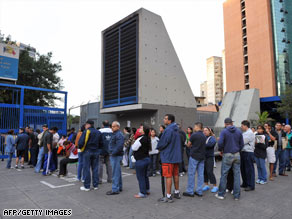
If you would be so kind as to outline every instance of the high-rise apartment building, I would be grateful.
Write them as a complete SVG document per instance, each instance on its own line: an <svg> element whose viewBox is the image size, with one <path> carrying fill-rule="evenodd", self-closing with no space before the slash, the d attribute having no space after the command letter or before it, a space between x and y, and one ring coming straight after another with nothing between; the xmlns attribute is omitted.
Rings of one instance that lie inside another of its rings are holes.
<svg viewBox="0 0 292 219"><path fill-rule="evenodd" d="M223 97L223 81L222 62L222 58L220 57L213 56L207 59L207 92L206 97L207 99L207 103L217 104L218 102L222 101Z"/></svg>
<svg viewBox="0 0 292 219"><path fill-rule="evenodd" d="M226 89L228 92L252 88L259 88L261 97L280 96L285 90L287 85L291 84L292 74L292 0L226 0L223 5L224 11L225 54L226 68Z"/></svg>

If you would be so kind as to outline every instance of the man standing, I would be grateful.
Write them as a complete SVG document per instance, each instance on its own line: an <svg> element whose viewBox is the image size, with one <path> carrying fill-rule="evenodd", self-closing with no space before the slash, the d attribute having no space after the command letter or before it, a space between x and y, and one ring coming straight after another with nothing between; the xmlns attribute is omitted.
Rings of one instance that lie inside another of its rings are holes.
<svg viewBox="0 0 292 219"><path fill-rule="evenodd" d="M199 122L197 122L194 127L194 131L195 131L192 135L188 144L187 147L190 147L190 155L188 171L188 184L186 192L183 193L184 196L194 197L194 195L201 197L203 196L204 174L204 163L205 155L206 137L203 133L203 124ZM196 172L198 173L197 186L196 190L194 193L195 182L195 178Z"/></svg>
<svg viewBox="0 0 292 219"><path fill-rule="evenodd" d="M234 189L233 193L235 200L239 200L240 196L240 152L244 145L242 133L234 126L233 127L233 122L229 117L224 120L225 125L225 129L221 132L218 144L219 148L219 151L223 152L220 183L219 190L218 194L214 196L219 199L224 199L226 191L227 177L228 173L231 168L233 169L234 179Z"/></svg>
<svg viewBox="0 0 292 219"><path fill-rule="evenodd" d="M292 155L292 136L291 127L290 125L286 125L285 128L286 135L288 140L288 144L286 150L285 148L286 156L286 160L287 158L286 163L287 171L291 171L291 167Z"/></svg>
<svg viewBox="0 0 292 219"><path fill-rule="evenodd" d="M109 148L110 160L112 168L112 190L107 192L106 194L109 195L116 195L122 192L122 181L121 166L120 166L123 155L124 136L120 130L120 123L116 121L115 120L112 124L112 128L113 134L111 139L109 143Z"/></svg>
<svg viewBox="0 0 292 219"><path fill-rule="evenodd" d="M286 133L282 130L282 126L281 123L277 122L275 126L276 130L277 138L274 140L277 140L277 148L275 149L276 161L274 165L273 171L273 175L274 177L278 176L276 174L277 165L279 162L279 169L278 167L279 175L283 176L287 176L285 173L285 168L286 162L285 155L285 151L283 147L283 141L286 137ZM272 131L270 131L270 127L271 128L269 124L265 124L265 126L268 125L268 127L266 130L267 134L272 138L275 134L272 133Z"/></svg>
<svg viewBox="0 0 292 219"><path fill-rule="evenodd" d="M24 169L24 161L25 153L28 148L29 140L29 136L25 133L25 129L24 128L20 128L19 130L19 134L16 139L15 143L17 152L16 163L15 168L18 168L19 157L21 157L21 168Z"/></svg>
<svg viewBox="0 0 292 219"><path fill-rule="evenodd" d="M166 114L164 118L164 123L167 127L163 133L158 144L157 148L160 152L160 157L162 165L162 176L166 178L166 188L167 196L158 200L161 202L167 202L172 203L173 199L171 194L172 184L172 178L174 178L174 185L175 187L174 198L180 199L181 197L179 189L179 165L182 161L181 148L181 140L177 125L175 122L175 116L171 114Z"/></svg>
<svg viewBox="0 0 292 219"><path fill-rule="evenodd" d="M108 183L112 183L112 167L110 162L109 149L109 144L113 134L112 129L108 126L110 126L109 121L106 120L102 122L102 126L103 126L99 131L101 132L102 136L103 147L100 151L99 164L99 184L102 184L103 171L103 167L105 163L107 176L107 181Z"/></svg>
<svg viewBox="0 0 292 219"><path fill-rule="evenodd" d="M243 136L244 146L240 154L241 156L241 174L243 183L242 183L241 187L246 189L244 190L247 191L251 191L255 189L255 180L254 159L255 139L256 138L254 134L250 128L250 122L246 120L243 120L241 124L241 128L243 132Z"/></svg>
<svg viewBox="0 0 292 219"><path fill-rule="evenodd" d="M31 168L35 167L37 163L37 159L39 150L38 141L38 136L37 138L38 134L33 130L35 129L31 128L29 129L30 145L30 164L29 162Z"/></svg>
<svg viewBox="0 0 292 219"><path fill-rule="evenodd" d="M52 160L52 156L53 142L53 136L54 132L53 128L49 128L51 129L45 133L43 138L44 152L44 162L43 173L41 173L45 176L49 175L55 170L55 166Z"/></svg>
<svg viewBox="0 0 292 219"><path fill-rule="evenodd" d="M40 170L42 167L44 155L44 148L47 147L45 144L44 138L48 131L48 125L46 124L45 123L42 127L43 131L42 133L38 135L39 143L39 150L37 163L35 168L35 172L38 173L40 172Z"/></svg>
<svg viewBox="0 0 292 219"><path fill-rule="evenodd" d="M99 149L103 148L102 147L102 139L100 131L96 130L94 127L94 123L92 120L88 120L85 125L85 129L86 129L82 134L80 139L78 143L78 147L83 151L83 168L84 182L84 186L80 187L80 190L85 191L90 191L91 179L90 168L92 171L93 189L96 190L98 189L98 184L99 180L98 173L99 153Z"/></svg>

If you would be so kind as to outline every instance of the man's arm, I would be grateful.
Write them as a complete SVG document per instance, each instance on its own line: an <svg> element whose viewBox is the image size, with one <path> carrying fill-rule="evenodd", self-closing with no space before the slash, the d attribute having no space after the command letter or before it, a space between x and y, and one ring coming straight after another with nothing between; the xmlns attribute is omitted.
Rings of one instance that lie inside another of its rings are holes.
<svg viewBox="0 0 292 219"><path fill-rule="evenodd" d="M171 142L172 132L171 132L167 130L166 129L158 143L157 147L156 149L160 151L164 150L170 143Z"/></svg>
<svg viewBox="0 0 292 219"><path fill-rule="evenodd" d="M87 130L83 131L83 132L78 142L78 148L80 149L84 146L85 142L85 138Z"/></svg>
<svg viewBox="0 0 292 219"><path fill-rule="evenodd" d="M123 151L124 139L123 135L121 134L119 134L115 136L116 138L116 148L114 148L114 150L112 154L112 155L116 155L122 151Z"/></svg>
<svg viewBox="0 0 292 219"><path fill-rule="evenodd" d="M224 147L225 137L224 132L223 130L220 134L219 140L218 143L218 149L219 151L223 151Z"/></svg>

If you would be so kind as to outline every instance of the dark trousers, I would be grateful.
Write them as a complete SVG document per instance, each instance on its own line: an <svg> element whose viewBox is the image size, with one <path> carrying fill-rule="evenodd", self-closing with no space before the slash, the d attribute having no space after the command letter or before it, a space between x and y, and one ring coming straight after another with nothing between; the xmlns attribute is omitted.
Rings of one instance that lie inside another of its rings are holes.
<svg viewBox="0 0 292 219"><path fill-rule="evenodd" d="M210 181L211 184L215 185L216 183L216 178L213 171L214 167L214 157L207 157L204 162L205 162L204 169L204 182L207 183Z"/></svg>
<svg viewBox="0 0 292 219"><path fill-rule="evenodd" d="M30 149L30 160L29 164L35 166L36 166L37 162L38 154L39 151L39 147L37 146L33 147Z"/></svg>
<svg viewBox="0 0 292 219"><path fill-rule="evenodd" d="M227 184L226 188L230 191L233 191L234 187L234 179L233 168L230 168L230 169L227 176Z"/></svg>
<svg viewBox="0 0 292 219"><path fill-rule="evenodd" d="M147 172L148 166L150 163L150 159L151 158L147 157L141 160L137 160L135 166L136 170L136 174L139 185L140 193L144 195L147 195L147 192L149 192L150 188L149 180Z"/></svg>
<svg viewBox="0 0 292 219"><path fill-rule="evenodd" d="M25 150L24 158L24 162L29 162L29 154L28 156L29 151L28 146Z"/></svg>
<svg viewBox="0 0 292 219"><path fill-rule="evenodd" d="M98 186L99 178L98 174L99 162L99 154L97 150L85 150L83 153L83 167L84 183L84 187L88 189L90 189L91 181L91 172L92 174L92 181L93 187L97 188Z"/></svg>
<svg viewBox="0 0 292 219"><path fill-rule="evenodd" d="M57 148L53 148L52 151L52 161L54 164L56 169L58 169L58 158L57 153L58 149Z"/></svg>
<svg viewBox="0 0 292 219"><path fill-rule="evenodd" d="M67 164L69 163L73 163L78 162L78 159L74 159L64 158L60 161L60 170L59 174L62 175L66 175L67 173Z"/></svg>
<svg viewBox="0 0 292 219"><path fill-rule="evenodd" d="M158 154L152 154L154 155L150 155L150 162L148 166L148 176L153 176L151 175L156 174L157 166L157 164Z"/></svg>
<svg viewBox="0 0 292 219"><path fill-rule="evenodd" d="M244 188L248 187L252 189L256 188L255 187L255 178L254 159L254 153L252 152L241 152L241 171L242 181L243 181L242 185Z"/></svg>
<svg viewBox="0 0 292 219"><path fill-rule="evenodd" d="M186 171L184 160L184 147L182 147L182 154L181 152L182 156L182 161L183 162L179 163L179 173L187 172Z"/></svg>

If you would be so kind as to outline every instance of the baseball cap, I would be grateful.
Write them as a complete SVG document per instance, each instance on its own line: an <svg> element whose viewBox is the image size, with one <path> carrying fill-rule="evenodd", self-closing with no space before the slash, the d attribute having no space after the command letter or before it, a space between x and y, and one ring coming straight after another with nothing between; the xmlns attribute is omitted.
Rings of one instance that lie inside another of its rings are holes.
<svg viewBox="0 0 292 219"><path fill-rule="evenodd" d="M230 124L234 122L233 120L232 122L232 119L228 117L229 118L225 118L224 123L226 124Z"/></svg>

